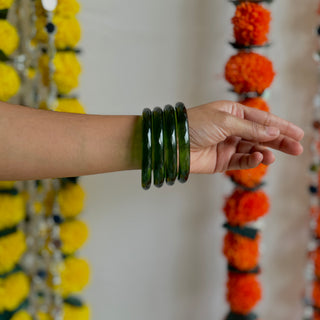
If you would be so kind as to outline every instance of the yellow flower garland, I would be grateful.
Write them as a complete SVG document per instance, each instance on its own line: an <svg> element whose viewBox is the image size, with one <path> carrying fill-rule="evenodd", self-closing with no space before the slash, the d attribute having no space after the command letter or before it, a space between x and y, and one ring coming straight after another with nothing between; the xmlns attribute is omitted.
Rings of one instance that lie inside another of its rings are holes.
<svg viewBox="0 0 320 320"><path fill-rule="evenodd" d="M61 224L60 227L60 238L62 242L62 252L67 255L73 254L76 251L81 248L86 241L88 237L88 232L89 234L88 228L84 222L77 220L70 220L72 221L67 221Z"/></svg>
<svg viewBox="0 0 320 320"><path fill-rule="evenodd" d="M17 273L13 274L4 279L0 279L0 314L6 311L12 311L16 309L28 296L30 290L30 286L28 277L22 272Z"/></svg>
<svg viewBox="0 0 320 320"><path fill-rule="evenodd" d="M17 264L24 253L26 249L26 241L24 233L20 231L16 232L0 238L0 274L6 273L13 269Z"/></svg>
<svg viewBox="0 0 320 320"><path fill-rule="evenodd" d="M18 93L20 86L20 79L17 72L16 71L12 66L5 64L7 63L0 62L0 100L4 101L8 101L11 98Z"/></svg>
<svg viewBox="0 0 320 320"><path fill-rule="evenodd" d="M19 36L17 31L15 27L10 24L7 20L0 20L0 50L1 50L8 56L12 54L17 48L19 44Z"/></svg>
<svg viewBox="0 0 320 320"><path fill-rule="evenodd" d="M67 297L68 295L82 291L89 282L90 270L89 266L86 260L74 257L70 257L65 259L65 260L61 266L61 284L60 289L63 297Z"/></svg>
<svg viewBox="0 0 320 320"><path fill-rule="evenodd" d="M15 195L4 194L0 194L0 230L13 227L23 220L25 217L24 197L21 194Z"/></svg>

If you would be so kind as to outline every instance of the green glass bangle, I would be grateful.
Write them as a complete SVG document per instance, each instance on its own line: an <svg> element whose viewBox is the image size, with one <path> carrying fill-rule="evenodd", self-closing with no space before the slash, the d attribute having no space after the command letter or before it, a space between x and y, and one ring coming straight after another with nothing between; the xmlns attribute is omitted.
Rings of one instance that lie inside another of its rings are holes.
<svg viewBox="0 0 320 320"><path fill-rule="evenodd" d="M167 105L164 109L164 157L165 171L166 183L169 185L174 185L177 175L177 142L176 129L175 110L171 105Z"/></svg>
<svg viewBox="0 0 320 320"><path fill-rule="evenodd" d="M183 103L180 102L175 105L176 117L176 124L178 137L179 151L179 161L178 180L182 183L186 182L188 179L190 171L190 146L189 127L188 122L187 111Z"/></svg>
<svg viewBox="0 0 320 320"><path fill-rule="evenodd" d="M159 188L163 185L165 172L164 167L164 152L163 129L163 112L161 108L157 107L153 109L152 116L152 157L153 169L154 185Z"/></svg>
<svg viewBox="0 0 320 320"><path fill-rule="evenodd" d="M142 115L142 167L141 182L143 189L147 190L151 187L152 165L152 113L150 109L144 108Z"/></svg>

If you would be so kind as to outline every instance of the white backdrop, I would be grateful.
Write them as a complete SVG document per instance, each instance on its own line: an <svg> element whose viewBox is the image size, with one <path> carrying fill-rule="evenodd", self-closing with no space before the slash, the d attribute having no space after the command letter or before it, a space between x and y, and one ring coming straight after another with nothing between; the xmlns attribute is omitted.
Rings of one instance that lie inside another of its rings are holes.
<svg viewBox="0 0 320 320"><path fill-rule="evenodd" d="M223 232L221 225L224 220L221 210L224 198L232 188L231 183L221 175L209 176L192 176L187 185L177 184L173 187L143 191L140 186L140 172L125 172L90 176L81 179L88 194L85 216L91 229L91 239L82 254L90 259L93 271L91 285L84 296L92 306L94 320L203 320L222 319L228 310L224 298L226 265L221 253ZM81 95L89 113L102 114L140 114L144 107L162 106L182 100L188 107L219 99L235 99L227 90L229 85L223 80L223 66L233 51L226 43L232 39L231 18L235 8L226 0L82 0L83 54L84 73L82 79ZM264 237L263 264L264 302L259 305L263 320L301 319L301 299L303 287L303 270L307 237L307 221L308 205L307 182L308 152L307 147L304 155L296 159L278 154L277 162L270 169L267 191L271 197L272 209L267 219ZM316 44L312 33L317 21L315 11L317 0L277 0L272 6L274 19L272 37L273 47L266 53L273 59L278 75L272 89L270 102L273 112L304 127L309 128L312 96L316 90L317 78L311 56ZM304 145L308 146L309 130Z"/></svg>

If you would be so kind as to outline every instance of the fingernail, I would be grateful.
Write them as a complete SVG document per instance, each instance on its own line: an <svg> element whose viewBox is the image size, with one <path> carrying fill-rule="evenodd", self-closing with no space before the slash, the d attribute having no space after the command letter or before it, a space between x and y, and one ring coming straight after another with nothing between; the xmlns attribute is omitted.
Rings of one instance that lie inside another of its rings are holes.
<svg viewBox="0 0 320 320"><path fill-rule="evenodd" d="M272 127L268 127L267 126L266 131L269 136L278 136L280 134L280 130L278 128Z"/></svg>

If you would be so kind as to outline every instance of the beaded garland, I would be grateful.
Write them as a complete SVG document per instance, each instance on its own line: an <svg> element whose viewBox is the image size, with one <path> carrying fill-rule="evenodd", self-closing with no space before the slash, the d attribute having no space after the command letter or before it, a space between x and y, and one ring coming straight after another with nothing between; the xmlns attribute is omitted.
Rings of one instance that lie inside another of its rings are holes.
<svg viewBox="0 0 320 320"><path fill-rule="evenodd" d="M90 269L86 260L77 257L78 250L83 246L88 237L88 229L85 223L76 218L84 209L85 193L79 182L78 176L73 178L50 179L17 183L13 182L0 182L0 320L87 320L91 317L89 308L77 297L89 282ZM75 0L0 0L0 100L6 101L16 95L14 102L25 105L60 112L86 113L76 96L69 94L78 86L81 66L77 56L81 52L77 47L81 36L80 26L76 16L80 9L80 4ZM14 12L13 19L16 28L6 19L11 5Z"/></svg>
<svg viewBox="0 0 320 320"><path fill-rule="evenodd" d="M259 246L261 239L260 231L257 227L256 221L268 213L270 205L268 197L262 189L264 178L267 172L267 166L260 164L257 168L245 170L232 170L225 173L230 177L235 186L233 193L227 198L223 209L227 222L224 226L227 230L224 240L223 253L228 262L228 275L226 299L230 307L230 311L225 319L229 320L244 319L249 320L259 319L253 310L262 297L262 288L258 279L260 272L259 262L260 252ZM244 105L265 111L269 111L269 107L263 98L265 90L271 85L275 74L272 63L268 58L253 51L255 48L268 46L268 34L270 29L271 13L264 5L262 1L232 1L236 6L235 14L232 19L235 42L230 43L238 52L229 59L225 67L225 78L232 86L232 91L238 95L238 101Z"/></svg>
<svg viewBox="0 0 320 320"><path fill-rule="evenodd" d="M1 181L0 184L0 319L9 319L15 315L18 311L27 307L30 290L30 283L29 278L22 268L23 257L27 248L27 242L23 222L26 216L25 199L25 195L22 189L22 185L13 181ZM9 15L14 12L15 8L12 1L0 1L0 100L7 101L15 98L19 91L21 82L18 70L20 69L18 50L20 43L20 37L13 18Z"/></svg>

